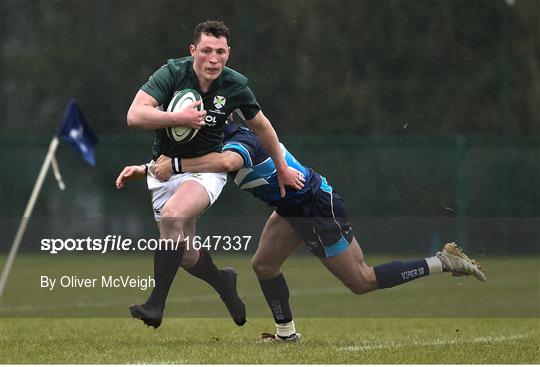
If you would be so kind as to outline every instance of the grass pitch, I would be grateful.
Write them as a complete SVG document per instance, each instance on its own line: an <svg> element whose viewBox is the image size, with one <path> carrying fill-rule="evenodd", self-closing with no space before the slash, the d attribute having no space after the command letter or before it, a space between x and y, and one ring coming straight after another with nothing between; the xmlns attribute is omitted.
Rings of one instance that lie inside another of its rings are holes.
<svg viewBox="0 0 540 367"><path fill-rule="evenodd" d="M102 274L151 274L151 259L144 256L65 256L21 255L17 259L1 305L2 316L0 328L1 355L0 363L319 363L327 364L338 363L540 363L540 272L538 258L491 258L481 259L488 270L488 282L481 283L471 278L456 278L443 274L419 280L400 287L356 297L330 275L314 257L295 256L283 267L291 290L291 301L298 331L305 336L300 344L256 344L255 339L263 331L274 331L273 322L246 257L237 256L214 256L219 266L232 265L239 271L239 293L247 296L248 324L239 328L228 318L224 307L210 288L180 272L171 293L163 325L157 330L144 327L140 321L128 319L127 308L130 303L143 301L149 291L130 289L59 289L50 292L39 287L39 275L74 274L81 277ZM373 264L388 260L388 258L367 259Z"/></svg>
<svg viewBox="0 0 540 367"><path fill-rule="evenodd" d="M358 364L381 363L447 363L540 363L539 352L540 325L538 319L438 319L370 318L296 319L297 325L305 337L300 344L257 344L254 337L262 331L274 329L269 319L250 319L245 326L238 328L229 319L169 319L157 330L146 328L138 321L123 319L66 319L9 319L2 322L2 363L174 363L178 364L221 363L261 363L265 364L284 363Z"/></svg>

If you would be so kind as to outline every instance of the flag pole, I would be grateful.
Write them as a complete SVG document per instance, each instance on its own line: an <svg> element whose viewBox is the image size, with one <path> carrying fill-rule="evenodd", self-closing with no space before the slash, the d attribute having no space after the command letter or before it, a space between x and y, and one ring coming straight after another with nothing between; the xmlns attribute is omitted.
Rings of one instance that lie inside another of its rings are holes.
<svg viewBox="0 0 540 367"><path fill-rule="evenodd" d="M50 143L47 154L44 161L33 189L32 193L28 202L19 226L13 243L1 274L0 281L0 297L2 295L16 255L30 218L36 201L49 168L54 157L55 152L59 143L59 138L55 135Z"/></svg>
<svg viewBox="0 0 540 367"><path fill-rule="evenodd" d="M55 179L56 179L59 186L60 190L65 190L65 185L62 178L57 160L55 156L53 153L51 162L52 164L53 172Z"/></svg>

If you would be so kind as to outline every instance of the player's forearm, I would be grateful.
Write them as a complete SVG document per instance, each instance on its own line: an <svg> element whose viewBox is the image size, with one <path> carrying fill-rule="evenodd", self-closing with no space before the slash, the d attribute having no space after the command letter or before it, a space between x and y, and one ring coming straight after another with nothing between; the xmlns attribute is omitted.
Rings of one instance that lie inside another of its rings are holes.
<svg viewBox="0 0 540 367"><path fill-rule="evenodd" d="M181 158L182 172L207 172L216 173L228 171L229 167L228 166L227 161L222 153L210 153L203 156L194 158Z"/></svg>
<svg viewBox="0 0 540 367"><path fill-rule="evenodd" d="M130 127L145 129L159 129L179 124L175 122L171 113L165 111L161 111L149 105L132 105L129 110L127 116L127 122Z"/></svg>
<svg viewBox="0 0 540 367"><path fill-rule="evenodd" d="M287 168L287 164L284 159L281 150L278 137L274 129L268 119L260 112L261 116L257 115L256 119L250 120L249 125L251 129L255 132L259 140L274 162L277 172L281 172Z"/></svg>
<svg viewBox="0 0 540 367"><path fill-rule="evenodd" d="M265 130L263 134L257 136L266 136L260 139L265 149L269 154L273 161L275 166L278 173L285 170L288 166L284 159L279 143L277 135L272 128L271 133Z"/></svg>

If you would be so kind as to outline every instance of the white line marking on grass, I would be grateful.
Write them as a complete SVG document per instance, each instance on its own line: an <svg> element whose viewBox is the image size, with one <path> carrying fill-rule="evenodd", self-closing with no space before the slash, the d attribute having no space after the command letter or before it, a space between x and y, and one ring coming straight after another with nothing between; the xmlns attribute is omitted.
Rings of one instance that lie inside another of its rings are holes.
<svg viewBox="0 0 540 367"><path fill-rule="evenodd" d="M55 303L35 305L36 304L27 304L2 306L2 313L27 311L44 310L62 310L68 308L73 308L77 309L84 308L105 308L119 306L129 306L130 302L134 303L136 300L118 300L110 300L97 302L95 301L88 301L66 302L55 301ZM190 303L195 302L205 302L215 300L219 300L219 296L215 293L209 293L198 295L185 295L177 297L169 297L167 301L169 305ZM329 287L320 289L304 291L297 291L291 290L292 296L315 295L332 295L351 292L346 287Z"/></svg>
<svg viewBox="0 0 540 367"><path fill-rule="evenodd" d="M394 343L394 342L379 344L367 344L346 346L335 348L339 351L351 352L358 351L393 349L409 347L448 346L449 345L468 344L473 343L477 344L484 343L500 343L508 341L517 340L532 336L529 334L516 334L518 335L502 336L483 336L470 339L462 339L446 340L436 339L432 341L404 343Z"/></svg>
<svg viewBox="0 0 540 367"><path fill-rule="evenodd" d="M65 302L58 302L54 304L38 305L15 305L1 308L3 312L16 311L50 310L62 310L66 308L104 308L118 306L129 306L130 302L134 303L134 300L124 300L96 302L91 301ZM209 295L186 296L176 298L172 297L168 299L168 303L173 304L180 304L194 302L204 302L215 299L215 300L219 300L219 296L208 294Z"/></svg>

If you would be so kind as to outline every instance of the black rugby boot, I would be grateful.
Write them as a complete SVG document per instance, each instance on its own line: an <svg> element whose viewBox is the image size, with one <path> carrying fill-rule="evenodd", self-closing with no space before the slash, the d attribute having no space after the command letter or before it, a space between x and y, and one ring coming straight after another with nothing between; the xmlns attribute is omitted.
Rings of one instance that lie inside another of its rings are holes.
<svg viewBox="0 0 540 367"><path fill-rule="evenodd" d="M135 304L130 306L129 309L132 318L142 320L144 324L150 327L151 326L156 329L161 325L163 317L163 308L154 305L147 302L140 305Z"/></svg>
<svg viewBox="0 0 540 367"><path fill-rule="evenodd" d="M225 304L230 314L234 321L238 326L243 326L246 322L246 311L245 304L239 296L237 292L237 272L232 268L225 268L220 271L223 278L223 290L220 295L222 300Z"/></svg>

